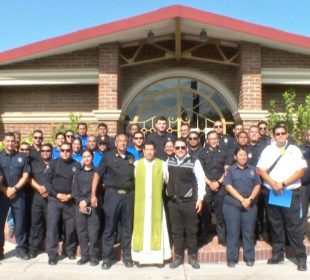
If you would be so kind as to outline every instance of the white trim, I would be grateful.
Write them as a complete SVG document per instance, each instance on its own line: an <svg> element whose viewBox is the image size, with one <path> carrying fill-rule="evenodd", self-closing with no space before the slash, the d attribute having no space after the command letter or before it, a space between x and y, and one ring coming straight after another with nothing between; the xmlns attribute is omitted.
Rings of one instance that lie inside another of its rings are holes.
<svg viewBox="0 0 310 280"><path fill-rule="evenodd" d="M42 69L20 70L0 70L0 86L15 85L44 85L67 84L98 84L99 78L99 73L98 69L94 68L83 68L81 69Z"/></svg>
<svg viewBox="0 0 310 280"><path fill-rule="evenodd" d="M187 78L191 78L202 82L212 87L218 91L226 102L233 115L237 110L237 101L234 95L226 86L223 82L219 80L215 77L207 73L199 71L194 69L186 68L176 68L152 73L135 83L128 91L123 98L122 107L123 112L126 112L131 103L134 99L143 89L152 84L163 79L181 77Z"/></svg>
<svg viewBox="0 0 310 280"><path fill-rule="evenodd" d="M263 120L265 120L265 122L268 118L268 114L269 114L268 110L237 110L239 111L234 114L233 115L234 119L238 121L238 120L247 121L253 121L257 122Z"/></svg>
<svg viewBox="0 0 310 280"><path fill-rule="evenodd" d="M296 68L262 68L262 84L279 84L306 85L310 85L310 69L308 68L302 68L304 69Z"/></svg>
<svg viewBox="0 0 310 280"><path fill-rule="evenodd" d="M48 123L52 124L53 123L57 123L61 122L68 123L70 114L81 115L81 121L86 122L93 122L106 121L121 120L123 117L121 110L106 110L102 111L98 110L94 110L91 112L41 112L27 113L23 112L13 113L5 113L0 116L0 121L3 123L17 123L21 124L36 123Z"/></svg>

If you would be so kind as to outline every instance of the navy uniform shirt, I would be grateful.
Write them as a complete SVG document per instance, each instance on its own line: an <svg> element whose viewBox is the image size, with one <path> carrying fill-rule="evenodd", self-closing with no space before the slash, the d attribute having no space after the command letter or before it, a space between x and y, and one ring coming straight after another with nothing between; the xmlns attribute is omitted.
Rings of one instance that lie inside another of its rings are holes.
<svg viewBox="0 0 310 280"><path fill-rule="evenodd" d="M223 185L232 185L242 196L246 198L250 196L255 186L261 184L261 180L257 172L256 171L256 167L255 167L251 165L246 165L242 170L237 164L233 164L235 165L230 166L225 173ZM240 206L240 202L236 200L236 199L229 195L225 195L225 200L226 202L236 204L237 201L237 206Z"/></svg>
<svg viewBox="0 0 310 280"><path fill-rule="evenodd" d="M126 151L124 158L115 150L114 151L110 151L106 153L98 168L97 172L99 176L103 176L103 183L105 187L113 188L118 189L134 189L134 156Z"/></svg>
<svg viewBox="0 0 310 280"><path fill-rule="evenodd" d="M214 181L218 181L224 173L224 166L229 164L228 163L228 159L226 155L226 151L224 151L218 148L214 150L209 149L208 147L203 149L200 153L198 158L200 161L206 176L209 180Z"/></svg>
<svg viewBox="0 0 310 280"><path fill-rule="evenodd" d="M260 156L262 152L265 147L265 145L258 143L255 145L248 144L248 146L246 148L248 159L248 164L253 165L251 166L256 166L258 162Z"/></svg>
<svg viewBox="0 0 310 280"><path fill-rule="evenodd" d="M167 132L161 135L156 131L155 132L148 135L146 139L155 143L156 149L156 157L158 157L160 159L164 159L164 145L166 141L170 140L175 141L175 137L174 135Z"/></svg>
<svg viewBox="0 0 310 280"><path fill-rule="evenodd" d="M9 154L4 151L0 153L0 176L4 176L3 185L6 187L12 187L16 185L21 178L24 172L25 173L30 173L30 167L28 162L28 158L23 154L18 152L14 152L11 154Z"/></svg>
<svg viewBox="0 0 310 280"><path fill-rule="evenodd" d="M197 158L198 160L199 155L203 149L200 145L198 148L199 149L193 150L189 147L188 152L188 153L192 158L196 160Z"/></svg>
<svg viewBox="0 0 310 280"><path fill-rule="evenodd" d="M94 176L95 170L93 169L89 170L81 169L74 177L73 187L72 194L75 200L77 205L82 201L85 200L88 206L89 204L90 206L90 196L92 184L92 181Z"/></svg>
<svg viewBox="0 0 310 280"><path fill-rule="evenodd" d="M305 144L301 146L300 145L300 149L307 163L307 167L308 166L305 170L304 176L301 179L303 185L309 185L310 183L310 145Z"/></svg>
<svg viewBox="0 0 310 280"><path fill-rule="evenodd" d="M40 159L33 161L30 163L31 169L31 176L39 185L43 185L44 187L44 173L46 169L47 171L48 165L49 164L45 164L43 160L40 157Z"/></svg>
<svg viewBox="0 0 310 280"><path fill-rule="evenodd" d="M33 146L31 146L29 150L29 162L31 163L32 161L36 161L41 159L41 156L40 151L39 151Z"/></svg>
<svg viewBox="0 0 310 280"><path fill-rule="evenodd" d="M229 150L229 148L233 140L233 139L230 135L224 134L220 136L219 143L219 148L222 150L227 150L225 151Z"/></svg>
<svg viewBox="0 0 310 280"><path fill-rule="evenodd" d="M56 197L58 193L67 194L71 194L72 190L73 178L77 171L79 171L81 167L80 164L71 158L67 161L65 161L61 158L51 161L49 165L44 174L44 184L50 196Z"/></svg>

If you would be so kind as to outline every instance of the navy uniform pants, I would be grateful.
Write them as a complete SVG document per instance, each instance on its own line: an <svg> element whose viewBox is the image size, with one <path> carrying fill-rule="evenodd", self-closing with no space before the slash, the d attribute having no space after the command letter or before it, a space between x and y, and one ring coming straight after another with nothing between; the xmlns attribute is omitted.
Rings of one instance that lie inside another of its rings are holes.
<svg viewBox="0 0 310 280"><path fill-rule="evenodd" d="M63 220L64 224L65 232L65 249L67 255L75 255L76 243L75 218L74 216L75 212L75 205L73 201L66 202L64 203L53 197L48 197L47 231L47 252L49 257L56 257L57 253L59 238L59 221Z"/></svg>
<svg viewBox="0 0 310 280"><path fill-rule="evenodd" d="M4 239L4 229L8 211L9 207L11 207L15 223L15 236L17 244L16 249L17 254L22 252L23 253L27 253L28 249L28 241L26 227L26 222L25 199L25 195L24 191L19 191L14 199L10 200L11 199L6 198L2 192L0 192L0 228L1 226L0 235L0 255L3 255Z"/></svg>
<svg viewBox="0 0 310 280"><path fill-rule="evenodd" d="M237 263L239 259L240 237L240 231L242 235L242 244L244 259L246 261L255 261L255 244L254 235L255 225L257 213L257 208L256 204L252 206L249 210L246 210L241 207L224 202L223 208L223 212L226 224L227 238L226 242L227 250L227 261L230 262L231 261Z"/></svg>
<svg viewBox="0 0 310 280"><path fill-rule="evenodd" d="M40 246L42 242L45 238L47 213L47 199L42 198L39 193L36 192L34 195L31 210L31 217L32 225L31 223L30 245L30 249L32 252L36 252L40 250Z"/></svg>
<svg viewBox="0 0 310 280"><path fill-rule="evenodd" d="M75 211L75 216L76 226L82 257L98 258L99 248L98 244L99 242L99 234L100 226L99 213L99 209L93 209L89 215L81 213L77 205Z"/></svg>
<svg viewBox="0 0 310 280"><path fill-rule="evenodd" d="M308 185L302 185L300 189L301 195L302 213L302 222L304 231L304 235L306 235L307 227L307 218L309 205L310 199L310 184L306 184Z"/></svg>
<svg viewBox="0 0 310 280"><path fill-rule="evenodd" d="M172 200L169 200L168 205L169 217L171 225L171 230L172 240L174 245L175 255L183 256L184 252L184 234L185 234L188 253L190 255L197 255L198 249L197 241L198 223L198 216L195 209L196 201L180 202L176 202Z"/></svg>
<svg viewBox="0 0 310 280"><path fill-rule="evenodd" d="M111 261L113 258L113 246L118 223L120 221L121 228L119 228L121 236L121 246L123 254L123 259L131 260L131 244L133 225L134 197L134 191L124 194L118 194L115 189L109 188L105 192L103 205L105 224L104 231L102 237L103 259L104 262Z"/></svg>
<svg viewBox="0 0 310 280"><path fill-rule="evenodd" d="M216 229L218 238L220 242L224 243L226 239L225 221L223 215L222 208L223 210L223 205L225 194L225 190L223 186L221 186L218 192L213 192L207 185L206 190L206 194L204 198L205 204L204 203L205 211L205 216L206 222L210 221L211 220L211 216L212 206L213 206L216 217Z"/></svg>
<svg viewBox="0 0 310 280"><path fill-rule="evenodd" d="M300 263L306 263L307 256L305 246L303 242L304 237L304 233L302 221L301 204L301 193L299 189L293 191L291 204L290 208L281 207L268 204L268 212L270 224L270 230L272 249L272 255L280 258L284 257L285 239L285 232L286 232L289 242L293 249L297 260Z"/></svg>

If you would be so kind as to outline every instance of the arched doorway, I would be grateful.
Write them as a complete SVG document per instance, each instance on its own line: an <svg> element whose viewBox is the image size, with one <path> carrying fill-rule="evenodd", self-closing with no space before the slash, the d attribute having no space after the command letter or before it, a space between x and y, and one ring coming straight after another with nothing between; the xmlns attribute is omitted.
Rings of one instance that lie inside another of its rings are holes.
<svg viewBox="0 0 310 280"><path fill-rule="evenodd" d="M158 116L165 116L169 122L168 126L170 131L179 134L181 123L188 123L192 128L202 132L207 128L212 128L215 120L221 119L224 125L224 130L228 131L233 123L233 117L230 108L218 90L211 86L197 79L182 77L168 77L154 82L145 87L136 94L131 103L127 106L126 115L127 124L132 123L138 123L145 134L154 131L155 119Z"/></svg>

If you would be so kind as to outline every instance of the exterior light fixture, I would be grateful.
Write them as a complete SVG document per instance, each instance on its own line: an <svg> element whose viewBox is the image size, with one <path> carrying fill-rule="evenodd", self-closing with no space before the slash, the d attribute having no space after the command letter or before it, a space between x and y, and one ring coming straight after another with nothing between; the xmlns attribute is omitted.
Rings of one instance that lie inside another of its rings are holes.
<svg viewBox="0 0 310 280"><path fill-rule="evenodd" d="M207 32L203 29L202 29L199 35L199 39L201 42L205 42L208 41L208 37Z"/></svg>
<svg viewBox="0 0 310 280"><path fill-rule="evenodd" d="M152 30L148 30L150 31L147 33L147 40L149 43L153 43L155 40L155 35L153 31Z"/></svg>

